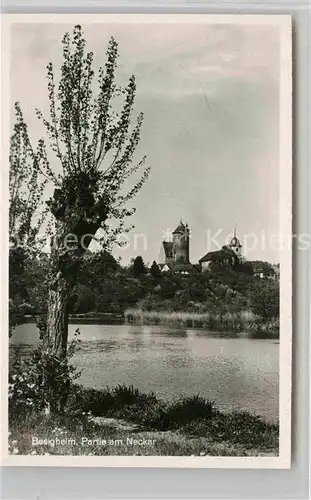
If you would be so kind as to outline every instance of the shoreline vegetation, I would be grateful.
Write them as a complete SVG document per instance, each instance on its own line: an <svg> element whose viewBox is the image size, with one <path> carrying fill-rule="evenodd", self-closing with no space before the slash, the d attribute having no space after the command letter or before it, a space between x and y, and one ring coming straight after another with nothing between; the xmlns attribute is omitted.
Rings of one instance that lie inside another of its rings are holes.
<svg viewBox="0 0 311 500"><path fill-rule="evenodd" d="M156 455L176 456L184 455L207 456L274 456L278 455L279 427L277 423L270 423L248 412L221 412L213 402L198 395L180 398L169 403L160 399L153 393L143 393L131 386L120 385L112 389L97 390L73 385L71 391L66 412L63 416L44 415L34 411L10 413L9 449L11 454L40 455Z"/></svg>
<svg viewBox="0 0 311 500"><path fill-rule="evenodd" d="M91 312L79 314L71 314L69 317L69 324L122 324L145 325L159 325L171 327L180 327L194 329L206 329L212 332L218 332L243 335L253 338L279 338L279 320L264 321L263 319L255 315L251 311L231 312L227 312L223 314L215 314L180 311L168 311L146 310L138 308L131 308L122 313L105 313ZM35 322L37 316L29 315L25 318L25 322Z"/></svg>
<svg viewBox="0 0 311 500"><path fill-rule="evenodd" d="M250 337L279 338L279 278L273 275L273 266L264 262L249 262L234 268L217 262L208 270L201 273L197 271L186 276L170 272L162 272L153 265L149 268L138 255L129 266L123 266L105 251L98 254L88 253L77 277L77 281L70 295L68 304L69 322L73 324L115 324L164 325L183 328L206 329L210 331L243 334L247 333ZM28 291L21 298L20 308L11 308L17 319L16 323L37 321L37 317L47 318L47 291L45 278L48 273L48 262L44 257L27 262L24 288ZM264 269L266 274L258 278L258 269Z"/></svg>
<svg viewBox="0 0 311 500"><path fill-rule="evenodd" d="M216 314L177 311L179 312L155 311L148 311L140 309L129 309L125 311L125 319L126 323L153 325L179 326L198 329L203 328L213 331L236 333L242 333L246 332L251 336L258 336L278 338L279 334L279 324L278 320L264 321L260 318L255 316L251 311L245 311L234 313L229 312Z"/></svg>

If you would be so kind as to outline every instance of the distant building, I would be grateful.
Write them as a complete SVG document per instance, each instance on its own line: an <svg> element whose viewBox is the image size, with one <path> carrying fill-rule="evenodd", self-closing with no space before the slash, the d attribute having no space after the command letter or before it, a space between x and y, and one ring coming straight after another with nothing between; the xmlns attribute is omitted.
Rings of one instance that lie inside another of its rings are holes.
<svg viewBox="0 0 311 500"><path fill-rule="evenodd" d="M186 224L181 220L179 224L172 234L172 241L163 241L162 246L162 257L159 266L162 272L169 271L177 272L183 274L188 274L193 269L193 265L190 263L189 256L190 231L187 222Z"/></svg>
<svg viewBox="0 0 311 500"><path fill-rule="evenodd" d="M217 262L223 264L227 266L234 266L238 262L238 258L233 250L228 246L224 246L219 250L209 252L199 260L199 265L202 272L206 271L206 270L210 269L212 263Z"/></svg>
<svg viewBox="0 0 311 500"><path fill-rule="evenodd" d="M271 264L267 262L263 261L253 261L251 262L253 269L254 277L262 279L264 279L279 280L280 276L280 273L279 264Z"/></svg>
<svg viewBox="0 0 311 500"><path fill-rule="evenodd" d="M212 262L217 262L233 266L238 262L243 262L244 260L242 253L242 246L239 240L236 235L236 229L234 229L234 233L232 238L229 244L224 246L219 250L209 252L200 259L199 263L201 271L205 271L209 269Z"/></svg>
<svg viewBox="0 0 311 500"><path fill-rule="evenodd" d="M236 228L234 228L233 235L228 244L223 246L220 250L210 251L201 258L198 264L192 264L189 259L190 241L190 230L187 223L185 223L181 220L179 224L173 232L171 241L163 241L161 247L161 255L159 261L158 266L162 273L171 271L172 272L188 275L193 272L203 272L210 269L212 263L227 266L235 267L240 263L246 266L240 266L239 269L252 274L256 277L279 280L279 264L273 265L267 262L255 261L247 261L243 255L243 247L236 233Z"/></svg>

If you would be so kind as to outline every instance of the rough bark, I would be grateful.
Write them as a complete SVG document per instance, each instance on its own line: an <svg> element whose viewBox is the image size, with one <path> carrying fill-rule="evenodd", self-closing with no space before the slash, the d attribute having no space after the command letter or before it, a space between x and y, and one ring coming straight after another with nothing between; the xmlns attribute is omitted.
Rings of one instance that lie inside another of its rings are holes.
<svg viewBox="0 0 311 500"><path fill-rule="evenodd" d="M46 331L46 336L47 348L60 360L66 358L68 338L68 305L71 292L76 281L77 275L82 262L85 249L79 244L73 246L66 244L66 235L71 234L76 235L78 243L85 234L95 234L97 227L88 223L82 218L78 221L75 219L73 223L68 215L65 222L58 221L55 235L52 242L52 248L50 260L48 304L48 309ZM73 220L75 215L75 210L73 210Z"/></svg>
<svg viewBox="0 0 311 500"><path fill-rule="evenodd" d="M51 281L48 297L48 310L46 326L46 350L54 355L56 363L61 362L66 358L68 338L68 304L69 296L72 284L66 280L60 271ZM54 414L62 415L66 406L69 394L70 386L70 382L69 377L66 381L66 373L62 372L63 379L62 382L62 390L58 398L52 398L50 404L50 411Z"/></svg>
<svg viewBox="0 0 311 500"><path fill-rule="evenodd" d="M68 307L67 307L70 291L69 286L61 276L56 278L57 281L49 291L48 302L47 329L46 333L47 335L48 348L56 355L56 357L61 359L65 357L66 355L68 336Z"/></svg>

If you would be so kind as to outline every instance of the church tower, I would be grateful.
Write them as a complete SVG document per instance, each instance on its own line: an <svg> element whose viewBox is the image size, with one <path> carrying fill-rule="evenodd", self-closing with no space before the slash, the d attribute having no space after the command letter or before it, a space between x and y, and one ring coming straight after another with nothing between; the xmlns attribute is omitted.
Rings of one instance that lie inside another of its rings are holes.
<svg viewBox="0 0 311 500"><path fill-rule="evenodd" d="M189 247L190 231L187 224L184 224L181 220L178 226L173 233L173 260L175 264L189 264Z"/></svg>
<svg viewBox="0 0 311 500"><path fill-rule="evenodd" d="M242 246L239 239L237 238L236 233L236 228L234 228L234 234L229 244L229 248L234 252L239 259L240 260L242 260Z"/></svg>

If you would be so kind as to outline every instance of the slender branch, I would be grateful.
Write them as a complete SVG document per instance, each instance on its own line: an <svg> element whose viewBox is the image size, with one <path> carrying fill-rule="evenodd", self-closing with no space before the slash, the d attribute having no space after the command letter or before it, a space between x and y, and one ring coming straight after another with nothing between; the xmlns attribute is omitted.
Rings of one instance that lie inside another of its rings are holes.
<svg viewBox="0 0 311 500"><path fill-rule="evenodd" d="M59 136L57 122L56 110L55 105L54 75L52 63L50 67L51 71L51 94L50 98L51 114L52 122L54 127L55 135L55 141L58 154L62 166L63 172L64 174L64 168L61 151L60 149Z"/></svg>

